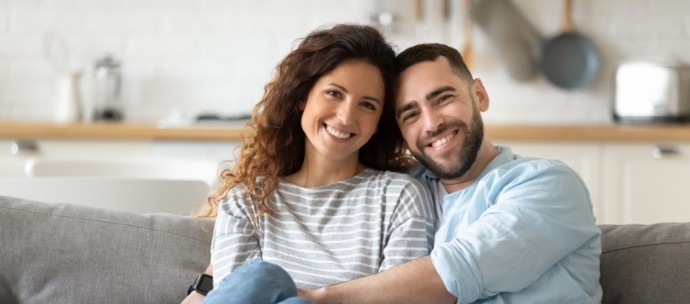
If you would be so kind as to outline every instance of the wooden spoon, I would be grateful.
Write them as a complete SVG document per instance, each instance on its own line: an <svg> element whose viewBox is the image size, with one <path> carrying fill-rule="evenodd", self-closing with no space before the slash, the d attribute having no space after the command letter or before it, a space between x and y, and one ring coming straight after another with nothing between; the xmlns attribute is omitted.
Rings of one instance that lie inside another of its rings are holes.
<svg viewBox="0 0 690 304"><path fill-rule="evenodd" d="M463 59L467 67L471 70L474 65L475 57L475 53L473 45L473 41L472 32L473 32L472 25L472 21L469 16L469 10L472 4L472 0L464 0L465 7L464 26L463 31L465 39L460 51Z"/></svg>

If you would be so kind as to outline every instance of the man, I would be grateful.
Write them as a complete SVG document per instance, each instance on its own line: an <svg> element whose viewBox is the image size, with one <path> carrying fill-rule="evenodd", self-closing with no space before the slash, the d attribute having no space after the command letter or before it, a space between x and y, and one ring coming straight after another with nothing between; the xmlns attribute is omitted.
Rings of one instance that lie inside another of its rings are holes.
<svg viewBox="0 0 690 304"><path fill-rule="evenodd" d="M432 254L400 265L378 274L310 291L301 291L300 295L321 303L599 303L603 294L599 282L600 230L596 227L588 191L584 183L572 169L557 161L517 157L506 147L494 147L484 132L481 113L489 109L489 97L480 79L474 79L455 49L439 44L422 44L407 49L397 57L399 72L396 100L396 118L402 134L401 145L405 145L423 166L415 169L412 174L424 181L433 193L434 200L441 215Z"/></svg>
<svg viewBox="0 0 690 304"><path fill-rule="evenodd" d="M434 247L431 255L395 267L379 274L312 291L305 291L302 295L321 303L598 303L603 295L599 281L600 232L596 225L588 192L584 183L575 172L560 162L514 156L508 147L494 147L484 133L481 113L489 109L489 98L480 79L474 79L455 49L439 44L425 44L412 47L398 55L399 74L396 101L396 118L406 145L423 166L413 173L428 185L441 214Z"/></svg>

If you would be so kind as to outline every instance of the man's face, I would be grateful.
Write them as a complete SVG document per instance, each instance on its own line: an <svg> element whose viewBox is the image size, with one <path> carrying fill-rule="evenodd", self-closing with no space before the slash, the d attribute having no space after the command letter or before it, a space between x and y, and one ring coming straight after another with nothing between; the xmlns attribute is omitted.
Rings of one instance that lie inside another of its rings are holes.
<svg viewBox="0 0 690 304"><path fill-rule="evenodd" d="M443 179L451 179L462 177L471 168L475 161L484 136L480 110L485 111L488 107L488 100L479 79L468 84L452 72L446 58L441 56L434 61L420 62L408 68L400 75L395 105L397 121L410 152L426 167Z"/></svg>

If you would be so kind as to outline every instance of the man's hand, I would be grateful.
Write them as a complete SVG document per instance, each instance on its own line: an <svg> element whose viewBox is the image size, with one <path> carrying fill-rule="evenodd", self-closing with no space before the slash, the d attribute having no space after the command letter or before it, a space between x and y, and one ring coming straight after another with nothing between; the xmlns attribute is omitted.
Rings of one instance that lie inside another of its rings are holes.
<svg viewBox="0 0 690 304"><path fill-rule="evenodd" d="M196 291L192 291L181 303L182 304L198 304L202 302L205 298L205 296L201 294Z"/></svg>
<svg viewBox="0 0 690 304"><path fill-rule="evenodd" d="M457 298L447 291L444 284L434 267L429 256L426 256L391 268L377 274L334 285L324 287L313 290L298 290L298 295L311 300L320 304L349 303L365 304L398 303L457 303Z"/></svg>

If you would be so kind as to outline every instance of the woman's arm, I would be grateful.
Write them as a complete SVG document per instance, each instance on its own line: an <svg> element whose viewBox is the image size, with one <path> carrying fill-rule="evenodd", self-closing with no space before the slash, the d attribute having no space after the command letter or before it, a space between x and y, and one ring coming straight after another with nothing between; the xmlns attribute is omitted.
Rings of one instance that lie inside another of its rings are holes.
<svg viewBox="0 0 690 304"><path fill-rule="evenodd" d="M211 248L211 262L203 273L213 276L214 287L226 276L237 267L243 264L247 260L261 256L261 250L254 225L250 219L253 215L249 209L243 206L250 206L244 200L243 191L238 188L233 188L228 192L226 200L221 203L216 219L213 238ZM200 303L205 297L205 296L193 290L181 303L188 304Z"/></svg>
<svg viewBox="0 0 690 304"><path fill-rule="evenodd" d="M392 267L429 254L433 244L433 238L435 231L435 213L429 192L422 184L407 175L392 180L397 187L389 187L385 197L395 203L388 207L394 211L390 219L391 224L385 232L384 243L382 247L382 260L379 271L383 271Z"/></svg>
<svg viewBox="0 0 690 304"><path fill-rule="evenodd" d="M195 290L193 290L188 296L184 298L181 304L197 304L201 303L205 298L205 295L203 295L199 293ZM212 266L210 263L203 273L207 275L212 275Z"/></svg>

